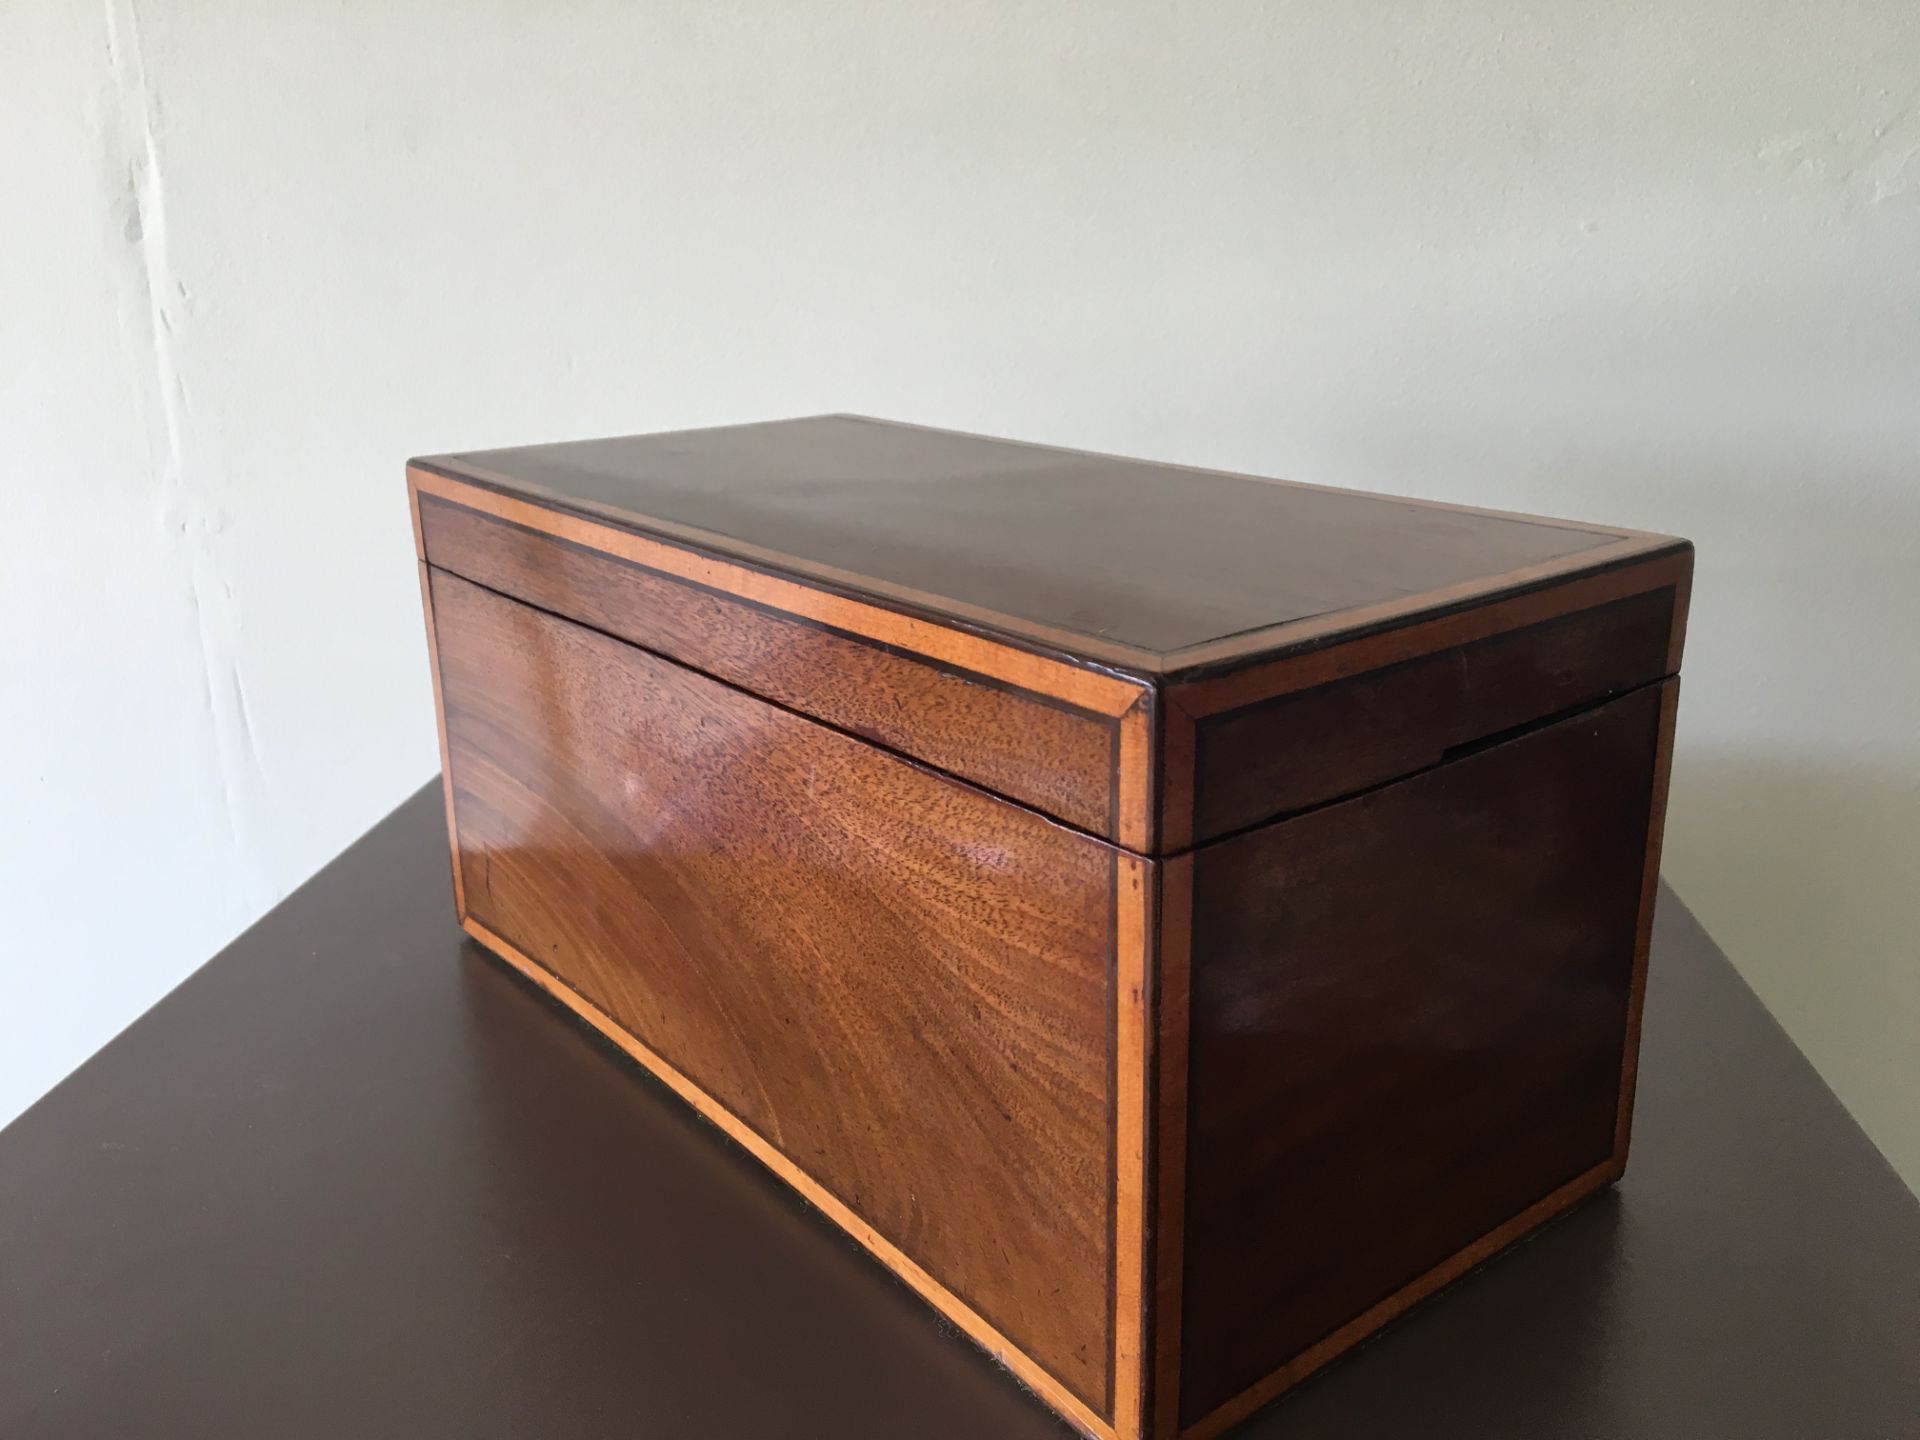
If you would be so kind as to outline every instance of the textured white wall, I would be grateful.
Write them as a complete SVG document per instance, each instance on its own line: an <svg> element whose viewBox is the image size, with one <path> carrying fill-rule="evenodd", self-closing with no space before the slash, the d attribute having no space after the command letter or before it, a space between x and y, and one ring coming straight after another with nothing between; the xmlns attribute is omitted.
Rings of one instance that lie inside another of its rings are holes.
<svg viewBox="0 0 1920 1440"><path fill-rule="evenodd" d="M1668 872L1910 1182L1920 1180L1920 659L1920 9L1908 4L1592 6L767 4L240 4L16 0L0 9L0 475L7 523L0 536L0 1118L15 1113L436 768L399 461L410 453L841 409L1690 534L1701 546Z"/></svg>

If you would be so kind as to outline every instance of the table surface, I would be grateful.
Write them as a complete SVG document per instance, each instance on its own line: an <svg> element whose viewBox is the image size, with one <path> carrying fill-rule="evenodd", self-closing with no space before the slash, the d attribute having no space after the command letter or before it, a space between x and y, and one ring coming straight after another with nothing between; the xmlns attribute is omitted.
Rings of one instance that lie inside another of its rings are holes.
<svg viewBox="0 0 1920 1440"><path fill-rule="evenodd" d="M454 925L438 785L416 795L0 1135L0 1437L41 1437L521 1437L1057 1437L1065 1428L875 1263L588 1029L463 938ZM1633 1162L1623 1184L1463 1281L1256 1418L1250 1437L1731 1437L1790 1440L1920 1435L1920 1207L1680 905L1665 894L1656 931Z"/></svg>

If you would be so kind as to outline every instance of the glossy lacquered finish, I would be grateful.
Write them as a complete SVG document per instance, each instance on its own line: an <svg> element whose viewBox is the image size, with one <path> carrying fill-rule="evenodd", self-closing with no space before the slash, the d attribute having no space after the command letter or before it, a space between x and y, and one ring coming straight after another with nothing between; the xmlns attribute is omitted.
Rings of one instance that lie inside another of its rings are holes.
<svg viewBox="0 0 1920 1440"><path fill-rule="evenodd" d="M827 1215L1095 1440L1200 1440L1223 1431L1445 1282L1617 1177L1625 1162L1691 549L1679 540L1194 472L842 418L423 461L410 474L443 746L456 904L468 932L600 1030ZM1152 552L1140 517L1166 529Z"/></svg>
<svg viewBox="0 0 1920 1440"><path fill-rule="evenodd" d="M1151 792L1151 688L1136 678L923 619L911 613L415 468L410 472L421 561L615 635L815 719L967 780L1139 852L1152 848L1155 817Z"/></svg>
<svg viewBox="0 0 1920 1440"><path fill-rule="evenodd" d="M434 565L532 605L564 615L994 791L1092 833L1117 837L1118 713L1145 699L1145 687L1113 684L1104 696L1072 700L979 674L679 577L445 500L427 499L420 505L424 548Z"/></svg>
<svg viewBox="0 0 1920 1440"><path fill-rule="evenodd" d="M1113 1129L1111 1039L1116 961L1115 850L647 653L439 572L431 579L466 915L557 976L929 1272L954 1296L1101 1412L1110 1407Z"/></svg>
<svg viewBox="0 0 1920 1440"><path fill-rule="evenodd" d="M1185 1422L1198 1421L1262 1380L1278 1356L1295 1356L1542 1198L1587 1176L1611 1178L1623 1156L1616 1131L1663 687L1650 685L1597 708L1361 796L1205 848L1174 863L1193 868L1181 1403Z"/></svg>

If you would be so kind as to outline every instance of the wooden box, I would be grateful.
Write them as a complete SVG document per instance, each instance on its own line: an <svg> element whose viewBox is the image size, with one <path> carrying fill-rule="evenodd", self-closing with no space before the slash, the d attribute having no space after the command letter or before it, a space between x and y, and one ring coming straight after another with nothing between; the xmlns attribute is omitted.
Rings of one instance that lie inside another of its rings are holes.
<svg viewBox="0 0 1920 1440"><path fill-rule="evenodd" d="M1430 1292L1623 1172L1692 547L1672 538L1226 475L841 416L422 459L409 470L438 701L457 902L465 930L606 1034L829 1216L1087 1435L1128 1439L1214 1436Z"/></svg>

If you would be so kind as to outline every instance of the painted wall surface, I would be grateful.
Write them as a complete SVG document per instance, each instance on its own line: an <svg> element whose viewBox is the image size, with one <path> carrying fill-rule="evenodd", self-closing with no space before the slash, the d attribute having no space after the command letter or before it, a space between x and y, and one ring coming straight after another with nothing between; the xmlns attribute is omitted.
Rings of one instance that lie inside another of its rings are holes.
<svg viewBox="0 0 1920 1440"><path fill-rule="evenodd" d="M0 1119L17 1112L436 769L400 460L411 453L849 409L1083 446L1687 533L1701 545L1667 872L1910 1183L1920 1178L1920 291L1920 6L1699 0L1671 6L1160 5L284 3L14 0L0 9L0 478L7 521L0 537Z"/></svg>

